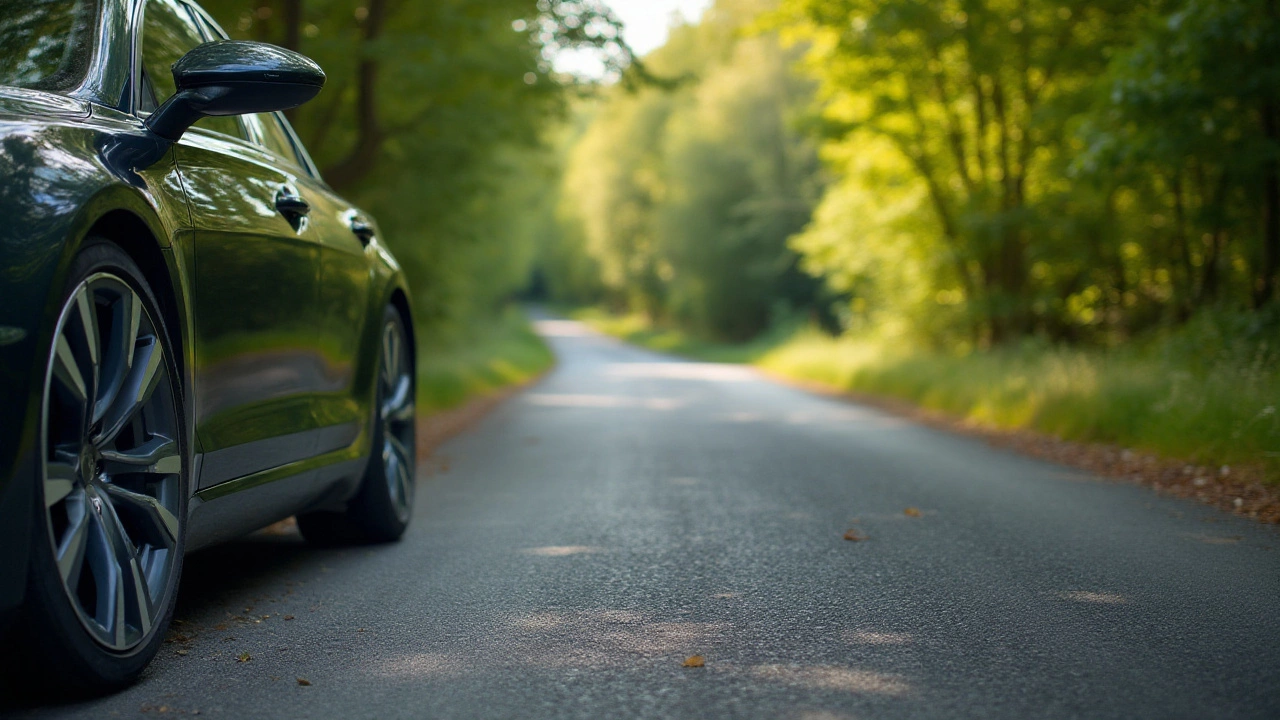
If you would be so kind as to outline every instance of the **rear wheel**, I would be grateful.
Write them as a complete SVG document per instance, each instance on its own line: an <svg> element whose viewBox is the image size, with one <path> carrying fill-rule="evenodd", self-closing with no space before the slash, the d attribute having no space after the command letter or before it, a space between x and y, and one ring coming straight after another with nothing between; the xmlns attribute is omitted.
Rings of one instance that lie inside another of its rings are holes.
<svg viewBox="0 0 1280 720"><path fill-rule="evenodd" d="M35 531L21 655L31 677L74 691L97 693L135 680L157 651L170 618L182 563L188 486L181 396L174 359L155 299L137 266L116 245L92 242L73 261L70 285L63 298L45 374Z"/></svg>
<svg viewBox="0 0 1280 720"><path fill-rule="evenodd" d="M380 340L377 387L373 420L373 438L371 456L359 489L345 513L321 512L303 514L297 517L300 532L311 542L327 545L357 542L388 542L397 540L403 535L411 519L415 490L416 389L414 359L403 317L394 307L388 306L383 315Z"/></svg>

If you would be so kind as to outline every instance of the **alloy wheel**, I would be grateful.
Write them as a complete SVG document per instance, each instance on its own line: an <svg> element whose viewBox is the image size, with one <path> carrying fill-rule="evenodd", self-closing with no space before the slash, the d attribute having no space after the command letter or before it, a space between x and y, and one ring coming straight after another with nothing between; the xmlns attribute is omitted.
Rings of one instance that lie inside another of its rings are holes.
<svg viewBox="0 0 1280 720"><path fill-rule="evenodd" d="M172 586L181 535L182 459L179 440L180 424L160 330L139 294L118 276L101 271L83 280L60 311L45 383L43 418L42 487L48 533L61 582L82 625L96 642L112 651L125 652L145 641L160 618Z"/></svg>
<svg viewBox="0 0 1280 720"><path fill-rule="evenodd" d="M381 361L379 373L379 401L378 420L380 425L382 469L394 510L400 523L407 522L413 505L414 484L414 428L415 406L413 372L410 353L402 325L397 318L384 325L381 344Z"/></svg>

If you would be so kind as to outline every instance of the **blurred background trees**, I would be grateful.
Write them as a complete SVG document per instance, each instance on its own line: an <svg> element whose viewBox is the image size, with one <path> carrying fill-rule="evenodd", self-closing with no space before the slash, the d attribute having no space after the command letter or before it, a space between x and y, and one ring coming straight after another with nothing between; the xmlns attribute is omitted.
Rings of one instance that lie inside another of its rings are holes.
<svg viewBox="0 0 1280 720"><path fill-rule="evenodd" d="M814 317L838 316L847 329L893 333L937 347L980 348L1032 336L1052 341L1112 345L1149 331L1178 327L1200 311L1229 314L1260 339L1276 332L1280 212L1276 102L1280 97L1280 32L1275 1L1260 0L719 0L697 25L676 28L668 44L647 58L653 69L688 80L676 89L610 90L581 113L590 120L566 155L561 234L596 262L610 301L711 338L747 338L798 309ZM800 278L796 264L825 283L825 292Z"/></svg>
<svg viewBox="0 0 1280 720"><path fill-rule="evenodd" d="M290 113L294 125L330 185L377 216L390 245L411 276L419 319L429 343L443 345L465 342L474 324L493 321L502 302L528 283L535 244L535 217L542 201L542 189L556 183L543 149L547 129L562 119L571 84L552 77L547 54L558 47L593 46L606 62L620 69L630 62L629 49L619 40L619 23L602 3L546 0L205 0L202 4L233 37L271 42L298 50L319 61L329 78L318 99Z"/></svg>
<svg viewBox="0 0 1280 720"><path fill-rule="evenodd" d="M799 313L827 310L822 285L798 269L798 255L787 246L787 239L804 227L825 183L815 140L804 131L802 120L813 99L814 83L792 71L802 52L782 47L775 33L745 32L771 4L766 0L723 0L708 10L699 24L674 27L666 45L645 58L649 69L656 76L678 79L673 87L614 88L579 110L589 121L567 155L560 217L566 241L580 243L580 250L598 266L606 294L614 306L640 311L654 320L677 323L714 340L746 340L758 334L774 322ZM543 265L554 295L574 295L561 263L547 262Z"/></svg>
<svg viewBox="0 0 1280 720"><path fill-rule="evenodd" d="M1277 332L1280 273L1280 33L1276 0L719 0L696 22L676 23L666 44L638 63L620 38L617 18L597 0L209 0L204 3L231 34L291 46L318 59L331 77L320 99L294 112L294 122L330 183L375 213L414 280L420 315L435 340L457 339L519 291L567 303L606 303L711 339L736 341L807 319L829 328L886 333L936 347L981 348L1032 336L1058 342L1110 345L1211 312L1258 338ZM559 47L594 47L617 82L588 86L555 71L550 61Z"/></svg>

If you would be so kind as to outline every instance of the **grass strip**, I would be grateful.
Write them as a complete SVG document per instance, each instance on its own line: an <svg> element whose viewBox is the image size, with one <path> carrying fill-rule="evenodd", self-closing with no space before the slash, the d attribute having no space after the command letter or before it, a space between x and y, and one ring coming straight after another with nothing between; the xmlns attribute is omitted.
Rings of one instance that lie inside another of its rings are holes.
<svg viewBox="0 0 1280 720"><path fill-rule="evenodd" d="M542 338L535 333L528 319L519 308L508 309L493 322L480 325L466 337L446 347L425 346L419 349L418 366L418 408L420 413L435 413L457 407L474 398L496 392L508 386L525 382L541 374L554 364L554 355Z"/></svg>
<svg viewBox="0 0 1280 720"><path fill-rule="evenodd" d="M1189 342L1182 336L1108 349L1062 347L1036 343L951 355L871 338L831 337L810 329L772 335L747 345L728 346L696 340L676 330L653 328L637 316L612 316L598 310L578 311L575 316L602 331L643 346L706 361L750 363L779 376L841 390L899 399L985 427L1004 430L1032 430L1068 440L1112 444L1196 464L1242 466L1258 471L1269 484L1280 484L1280 363L1265 347L1242 351L1229 343Z"/></svg>

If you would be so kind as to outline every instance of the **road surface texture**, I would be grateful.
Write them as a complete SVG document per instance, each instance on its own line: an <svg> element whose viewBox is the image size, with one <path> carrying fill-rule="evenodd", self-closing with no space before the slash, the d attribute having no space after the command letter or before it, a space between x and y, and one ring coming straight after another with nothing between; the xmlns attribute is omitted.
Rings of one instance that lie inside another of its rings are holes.
<svg viewBox="0 0 1280 720"><path fill-rule="evenodd" d="M163 714L234 718L935 718L1187 718L1280 717L1280 532L1212 510L990 448L977 440L926 429L877 411L775 384L746 368L682 361L627 346L567 321L541 321L560 357L559 368L423 463L415 522L399 545L313 550L292 534L260 535L190 557L171 641L137 687L92 703L21 709L18 716L103 718ZM705 668L682 667L694 654L705 657Z"/></svg>

